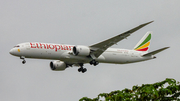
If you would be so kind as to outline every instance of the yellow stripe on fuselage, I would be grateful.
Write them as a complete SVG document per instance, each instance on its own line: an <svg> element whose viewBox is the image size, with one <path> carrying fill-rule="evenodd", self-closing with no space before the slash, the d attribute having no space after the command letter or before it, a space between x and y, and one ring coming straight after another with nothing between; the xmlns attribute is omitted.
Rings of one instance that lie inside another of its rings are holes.
<svg viewBox="0 0 180 101"><path fill-rule="evenodd" d="M150 41L148 42L142 46L135 50L137 50L142 49L148 47L150 45Z"/></svg>

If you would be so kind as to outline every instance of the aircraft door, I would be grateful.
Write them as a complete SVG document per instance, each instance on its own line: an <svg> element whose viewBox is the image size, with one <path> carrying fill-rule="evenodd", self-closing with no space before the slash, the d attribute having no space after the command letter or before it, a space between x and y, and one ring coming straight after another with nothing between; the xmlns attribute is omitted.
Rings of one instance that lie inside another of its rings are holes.
<svg viewBox="0 0 180 101"><path fill-rule="evenodd" d="M26 44L25 45L26 49L29 50L30 50L30 44L28 43Z"/></svg>

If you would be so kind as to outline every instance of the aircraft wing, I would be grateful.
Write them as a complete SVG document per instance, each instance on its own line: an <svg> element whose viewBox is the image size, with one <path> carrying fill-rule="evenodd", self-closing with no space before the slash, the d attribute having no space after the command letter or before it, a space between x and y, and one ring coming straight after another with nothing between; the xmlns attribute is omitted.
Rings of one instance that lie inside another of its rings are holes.
<svg viewBox="0 0 180 101"><path fill-rule="evenodd" d="M97 58L108 48L122 40L129 36L134 32L147 25L153 22L152 20L151 22L145 23L138 26L130 30L116 36L101 42L93 45L89 46L91 50L92 50L90 55L93 57L95 56Z"/></svg>

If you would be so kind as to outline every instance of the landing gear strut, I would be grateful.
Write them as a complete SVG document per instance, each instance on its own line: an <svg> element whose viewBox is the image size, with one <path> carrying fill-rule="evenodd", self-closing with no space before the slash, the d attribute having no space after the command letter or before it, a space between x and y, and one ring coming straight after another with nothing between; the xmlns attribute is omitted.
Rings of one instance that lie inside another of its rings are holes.
<svg viewBox="0 0 180 101"><path fill-rule="evenodd" d="M83 64L78 64L80 65L80 69L79 67L78 72L80 72L84 73L88 70L85 68L83 68Z"/></svg>
<svg viewBox="0 0 180 101"><path fill-rule="evenodd" d="M25 58L26 57L22 56L19 58L23 60L22 63L23 64L25 64L26 63Z"/></svg>
<svg viewBox="0 0 180 101"><path fill-rule="evenodd" d="M95 66L99 64L99 62L95 60L91 60L93 61L90 61L90 65L94 65Z"/></svg>

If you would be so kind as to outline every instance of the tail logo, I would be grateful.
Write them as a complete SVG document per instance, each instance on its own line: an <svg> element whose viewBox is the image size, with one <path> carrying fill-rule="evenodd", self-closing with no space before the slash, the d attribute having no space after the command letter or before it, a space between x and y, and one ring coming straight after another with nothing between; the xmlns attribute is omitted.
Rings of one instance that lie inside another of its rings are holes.
<svg viewBox="0 0 180 101"><path fill-rule="evenodd" d="M134 50L139 51L147 51L149 48L151 36L151 34L149 34L143 42L134 49Z"/></svg>

